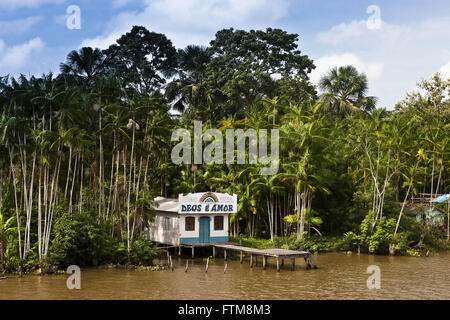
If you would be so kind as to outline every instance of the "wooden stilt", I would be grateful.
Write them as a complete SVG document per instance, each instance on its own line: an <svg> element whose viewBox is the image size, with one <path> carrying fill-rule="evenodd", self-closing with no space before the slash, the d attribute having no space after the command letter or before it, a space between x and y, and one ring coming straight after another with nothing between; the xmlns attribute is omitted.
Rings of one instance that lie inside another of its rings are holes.
<svg viewBox="0 0 450 320"><path fill-rule="evenodd" d="M250 267L253 268L253 254L250 254Z"/></svg>
<svg viewBox="0 0 450 320"><path fill-rule="evenodd" d="M194 258L194 246L192 246L192 258Z"/></svg>
<svg viewBox="0 0 450 320"><path fill-rule="evenodd" d="M213 258L217 257L216 256L216 249L213 245L212 251L213 249Z"/></svg>
<svg viewBox="0 0 450 320"><path fill-rule="evenodd" d="M188 259L186 262L185 272L189 271L188 270Z"/></svg>
<svg viewBox="0 0 450 320"><path fill-rule="evenodd" d="M309 257L310 265L315 269L317 269L317 267L314 262L311 254Z"/></svg>
<svg viewBox="0 0 450 320"><path fill-rule="evenodd" d="M243 251L240 251L240 262L242 265L243 261Z"/></svg>
<svg viewBox="0 0 450 320"><path fill-rule="evenodd" d="M208 256L206 266L205 273L207 273L209 265L209 258Z"/></svg>
<svg viewBox="0 0 450 320"><path fill-rule="evenodd" d="M181 244L178 248L178 256L181 256L182 248Z"/></svg>
<svg viewBox="0 0 450 320"><path fill-rule="evenodd" d="M224 253L224 260L227 261L227 251L225 248Z"/></svg>
<svg viewBox="0 0 450 320"><path fill-rule="evenodd" d="M311 268L308 257L304 257L304 259L306 264L306 268L307 270Z"/></svg>
<svg viewBox="0 0 450 320"><path fill-rule="evenodd" d="M292 271L295 270L295 258L291 258L291 269Z"/></svg>
<svg viewBox="0 0 450 320"><path fill-rule="evenodd" d="M267 263L267 259L268 257L267 256L263 256L263 269L266 269Z"/></svg>
<svg viewBox="0 0 450 320"><path fill-rule="evenodd" d="M280 270L280 260L278 256L276 258L277 268L277 272L281 271Z"/></svg>
<svg viewBox="0 0 450 320"><path fill-rule="evenodd" d="M227 264L225 264L224 271L224 275L226 272L227 268Z"/></svg>

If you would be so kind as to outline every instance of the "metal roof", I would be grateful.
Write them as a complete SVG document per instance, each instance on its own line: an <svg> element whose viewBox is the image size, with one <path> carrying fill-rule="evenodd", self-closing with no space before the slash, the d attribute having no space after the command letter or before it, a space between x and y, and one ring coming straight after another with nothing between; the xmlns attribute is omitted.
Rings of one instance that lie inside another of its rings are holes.
<svg viewBox="0 0 450 320"><path fill-rule="evenodd" d="M154 209L157 211L173 212L178 213L178 199L167 198L161 197L157 197L153 200L159 205Z"/></svg>
<svg viewBox="0 0 450 320"><path fill-rule="evenodd" d="M450 194L444 194L430 201L431 202L435 202L440 203L446 201L450 199Z"/></svg>

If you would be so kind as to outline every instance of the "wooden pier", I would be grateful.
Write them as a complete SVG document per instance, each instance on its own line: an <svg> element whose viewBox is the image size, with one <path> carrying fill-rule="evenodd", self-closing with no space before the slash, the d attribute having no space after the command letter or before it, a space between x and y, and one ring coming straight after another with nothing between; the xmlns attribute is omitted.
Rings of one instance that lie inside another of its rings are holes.
<svg viewBox="0 0 450 320"><path fill-rule="evenodd" d="M307 270L312 268L317 269L317 267L314 262L311 253L306 251L300 251L281 249L260 249L245 247L235 243L211 243L183 244L179 246L178 253L180 256L182 247L186 247L192 249L192 258L194 258L194 251L196 247L212 247L213 253L213 258L215 258L218 248L223 250L224 259L227 260L227 251L236 251L240 253L240 263L243 263L243 254L250 254L250 267L253 268L253 265L257 266L258 262L258 257L261 256L263 269L266 269L268 258L275 258L278 272L280 271L280 266L284 266L284 259L291 259L291 269L295 270L295 258L304 258Z"/></svg>

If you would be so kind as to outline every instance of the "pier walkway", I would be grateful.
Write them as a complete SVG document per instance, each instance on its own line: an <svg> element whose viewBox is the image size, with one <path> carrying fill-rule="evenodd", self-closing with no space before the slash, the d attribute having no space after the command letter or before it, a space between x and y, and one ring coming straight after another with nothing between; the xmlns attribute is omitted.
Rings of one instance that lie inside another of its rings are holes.
<svg viewBox="0 0 450 320"><path fill-rule="evenodd" d="M241 246L240 244L229 242L226 243L207 243L185 244L177 246L169 246L172 247L178 247L178 254L181 255L181 247L191 248L192 252L192 258L194 258L194 249L197 247L212 247L213 253L213 258L215 258L216 254L219 249L223 250L224 259L227 260L228 251L236 251L240 253L240 263L243 263L243 255L247 253L250 257L250 267L253 268L253 265L258 266L258 257L262 256L262 265L264 269L266 269L268 258L275 258L278 272L280 271L280 266L284 266L284 259L291 259L291 269L295 270L295 258L304 258L307 270L312 268L317 269L317 267L314 262L311 253L307 251L299 251L283 249L259 249Z"/></svg>

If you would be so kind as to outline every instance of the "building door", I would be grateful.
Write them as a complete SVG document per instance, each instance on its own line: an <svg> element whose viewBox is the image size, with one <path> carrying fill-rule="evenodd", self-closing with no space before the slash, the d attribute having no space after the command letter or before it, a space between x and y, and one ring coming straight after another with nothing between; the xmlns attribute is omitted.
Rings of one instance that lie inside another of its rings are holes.
<svg viewBox="0 0 450 320"><path fill-rule="evenodd" d="M210 217L200 217L199 224L199 242L202 243L209 243L210 241Z"/></svg>

